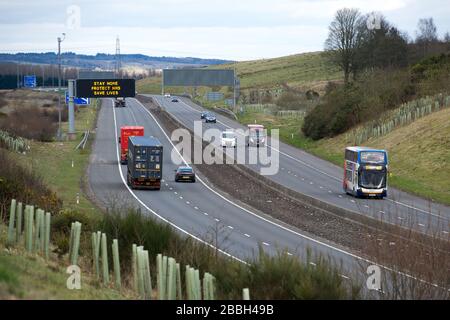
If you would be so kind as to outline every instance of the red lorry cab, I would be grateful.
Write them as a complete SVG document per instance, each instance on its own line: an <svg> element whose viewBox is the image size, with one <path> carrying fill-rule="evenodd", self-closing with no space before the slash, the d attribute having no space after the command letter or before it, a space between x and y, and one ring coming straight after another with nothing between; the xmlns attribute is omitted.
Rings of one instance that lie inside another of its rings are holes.
<svg viewBox="0 0 450 320"><path fill-rule="evenodd" d="M121 161L122 165L127 163L128 143L128 137L133 136L144 136L144 127L140 126L123 126L122 128L121 126L120 137Z"/></svg>

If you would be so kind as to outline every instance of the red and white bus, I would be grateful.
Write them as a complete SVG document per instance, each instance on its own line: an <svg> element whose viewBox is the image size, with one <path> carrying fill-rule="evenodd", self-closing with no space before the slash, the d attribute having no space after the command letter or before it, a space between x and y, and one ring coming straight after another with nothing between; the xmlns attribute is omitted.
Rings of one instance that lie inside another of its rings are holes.
<svg viewBox="0 0 450 320"><path fill-rule="evenodd" d="M347 147L345 150L344 171L343 188L346 193L359 197L375 197L382 198L387 196L388 159L387 152L384 150L361 147Z"/></svg>

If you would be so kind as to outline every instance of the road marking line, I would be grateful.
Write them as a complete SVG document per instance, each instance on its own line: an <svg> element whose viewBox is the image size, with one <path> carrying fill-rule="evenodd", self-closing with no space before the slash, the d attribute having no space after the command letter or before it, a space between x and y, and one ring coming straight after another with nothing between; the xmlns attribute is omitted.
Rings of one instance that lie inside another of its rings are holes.
<svg viewBox="0 0 450 320"><path fill-rule="evenodd" d="M250 235L245 233L244 235L249 238L252 237Z"/></svg>
<svg viewBox="0 0 450 320"><path fill-rule="evenodd" d="M266 246L270 246L271 245L265 242L262 242L262 244Z"/></svg>
<svg viewBox="0 0 450 320"><path fill-rule="evenodd" d="M220 220L216 218L215 219L216 222L220 222Z"/></svg>
<svg viewBox="0 0 450 320"><path fill-rule="evenodd" d="M189 201L185 201L187 202L185 203L189 205L191 203Z"/></svg>
<svg viewBox="0 0 450 320"><path fill-rule="evenodd" d="M196 210L198 210L200 209L196 206L194 206L195 211Z"/></svg>
<svg viewBox="0 0 450 320"><path fill-rule="evenodd" d="M347 279L351 279L350 278L342 274L340 276L343 278L349 280Z"/></svg>
<svg viewBox="0 0 450 320"><path fill-rule="evenodd" d="M342 195L338 195L339 199L340 198L344 197Z"/></svg>
<svg viewBox="0 0 450 320"><path fill-rule="evenodd" d="M253 216L261 220L278 227L286 231L327 248L341 253L361 261L371 264L375 264L373 261L336 247L305 235L269 220L243 207L242 207L228 199L207 185L202 179L198 178L199 181L208 189L227 202L239 208ZM187 163L159 123L149 110L144 107L137 99L134 99L141 107L155 122L163 134L187 166ZM399 274L422 282L429 283L421 279L419 279L406 273L396 271L386 266L379 264L379 266L386 270L395 272ZM196 239L216 249L233 258L246 264L248 263L222 250L217 248L210 244L192 235ZM116 137L116 145L118 160L119 158L119 149L117 143L117 125L115 120L115 124L116 129L115 133ZM140 203L150 210L135 194L131 192L131 189L127 186L129 190ZM188 232L169 222L169 223L185 233L189 234ZM126 185L122 172L120 171L123 181ZM165 221L169 221L154 213ZM115 119L115 111L113 108L114 116ZM432 285L437 287L436 283ZM120 169L120 165L118 165L119 171Z"/></svg>
<svg viewBox="0 0 450 320"><path fill-rule="evenodd" d="M329 174L303 161L283 152L282 151L272 147L273 146L268 145L269 148L295 161L302 164L307 167L313 170L331 178L336 181L341 181L341 179L332 175ZM435 214L432 213L413 206L387 198L386 199L386 200L406 207L426 214L430 214L434 216L439 218L443 218L442 216ZM183 101L181 101L182 105L184 105L198 113L199 113L203 112L198 110L190 106ZM219 120L217 120L217 122L230 129L234 129ZM281 169L284 170L284 168Z"/></svg>
<svg viewBox="0 0 450 320"><path fill-rule="evenodd" d="M228 228L231 229L235 229L233 227L229 225Z"/></svg>
<svg viewBox="0 0 450 320"><path fill-rule="evenodd" d="M203 214L206 216L208 216L208 213L204 212Z"/></svg>
<svg viewBox="0 0 450 320"><path fill-rule="evenodd" d="M183 229L167 219L160 215L155 211L145 204L133 191L127 184L122 171L120 162L120 158L118 142L117 125L116 115L114 105L112 105L113 113L114 124L116 153L117 163L117 167L122 181L125 187L136 200L139 203L151 213L158 218L164 222L170 225L181 232L217 251L231 258L244 264L248 265L249 264L245 261L209 243ZM114 102L110 99L111 103Z"/></svg>
<svg viewBox="0 0 450 320"><path fill-rule="evenodd" d="M310 265L316 266L316 263L312 262L309 262Z"/></svg>

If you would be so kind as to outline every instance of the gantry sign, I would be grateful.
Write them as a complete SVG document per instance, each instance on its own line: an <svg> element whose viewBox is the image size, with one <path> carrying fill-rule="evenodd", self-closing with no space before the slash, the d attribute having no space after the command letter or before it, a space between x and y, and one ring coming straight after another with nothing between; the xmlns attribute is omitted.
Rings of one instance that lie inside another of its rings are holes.
<svg viewBox="0 0 450 320"><path fill-rule="evenodd" d="M136 93L135 88L135 79L77 79L76 82L76 96L79 97L89 98L120 97L134 97Z"/></svg>

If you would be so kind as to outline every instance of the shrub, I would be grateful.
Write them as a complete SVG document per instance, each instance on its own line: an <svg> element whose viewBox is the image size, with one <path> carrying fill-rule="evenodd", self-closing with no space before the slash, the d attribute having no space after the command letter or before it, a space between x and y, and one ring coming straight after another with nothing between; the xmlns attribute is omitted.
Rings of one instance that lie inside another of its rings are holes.
<svg viewBox="0 0 450 320"><path fill-rule="evenodd" d="M106 233L109 240L118 239L120 252L120 259L123 270L130 272L132 244L142 245L149 250L151 269L155 271L155 256L159 253L174 257L180 264L193 266L203 272L209 272L217 279L218 299L242 299L242 288L249 287L253 299L344 299L357 297L357 289L346 286L342 281L339 270L327 260L321 258L314 260L317 266L313 267L308 263L312 260L308 256L307 260L301 261L294 257L282 252L274 256L267 255L261 248L258 256L249 261L250 265L246 265L219 254L216 250L191 238L181 236L168 225L159 222L145 215L137 209L114 207L107 212L97 229ZM152 278L157 275L153 271ZM209 238L209 242L215 242Z"/></svg>

